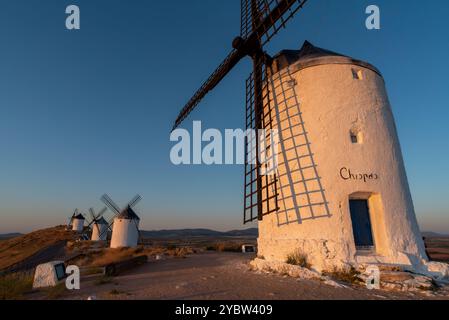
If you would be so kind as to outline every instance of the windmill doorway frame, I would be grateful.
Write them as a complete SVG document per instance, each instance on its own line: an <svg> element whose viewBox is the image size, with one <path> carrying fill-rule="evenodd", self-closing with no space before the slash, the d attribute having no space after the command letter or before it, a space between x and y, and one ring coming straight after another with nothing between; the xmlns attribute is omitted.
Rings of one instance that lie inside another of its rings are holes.
<svg viewBox="0 0 449 320"><path fill-rule="evenodd" d="M355 249L356 255L363 256L369 255L370 256L383 256L389 254L388 240L386 236L386 226L384 216L384 212L381 195L376 193L368 192L357 192L350 195L348 201L348 213L351 224L351 237L353 240L353 244ZM354 232L354 222L352 218L350 205L351 201L358 201L356 200L366 201L368 208L369 217L373 242L373 247L357 247Z"/></svg>

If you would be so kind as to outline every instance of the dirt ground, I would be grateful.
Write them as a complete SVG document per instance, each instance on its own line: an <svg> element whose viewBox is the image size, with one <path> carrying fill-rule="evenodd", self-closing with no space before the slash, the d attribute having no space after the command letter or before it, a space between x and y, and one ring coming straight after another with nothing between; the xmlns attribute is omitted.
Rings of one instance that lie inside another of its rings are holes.
<svg viewBox="0 0 449 320"><path fill-rule="evenodd" d="M279 299L288 300L341 299L345 300L388 299L449 299L449 295L445 297L420 295L413 293L394 293L382 291L371 291L364 288L338 288L327 285L317 280L300 280L282 276L251 271L248 266L248 262L255 257L238 253L221 253L216 252L191 255L184 259L178 258L171 258L166 260L152 261L124 275L111 279L102 279L97 276L88 276L82 279L80 291L63 294L59 299L84 300L93 295L98 299L117 299L148 300L163 299L186 300L243 300L247 299L262 300L274 300ZM27 298L36 299L42 298L37 294Z"/></svg>

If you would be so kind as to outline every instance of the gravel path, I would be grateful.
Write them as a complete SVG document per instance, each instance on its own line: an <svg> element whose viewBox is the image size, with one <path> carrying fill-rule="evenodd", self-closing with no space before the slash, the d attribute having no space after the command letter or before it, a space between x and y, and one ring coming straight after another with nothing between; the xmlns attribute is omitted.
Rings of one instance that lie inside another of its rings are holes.
<svg viewBox="0 0 449 320"><path fill-rule="evenodd" d="M425 299L429 297L408 293L391 293L380 291L372 291L362 288L336 288L314 280L300 280L282 276L249 271L248 262L254 257L236 253L206 253L189 256L185 259L171 259L160 261L152 261L125 275L115 278L110 283L98 285L98 276L88 277L82 280L80 291L71 293L63 298L70 299L86 299L93 294L98 299L132 299L145 300L149 299L200 300L238 300L253 299L258 300L265 299L269 300L276 299L290 300L337 299Z"/></svg>

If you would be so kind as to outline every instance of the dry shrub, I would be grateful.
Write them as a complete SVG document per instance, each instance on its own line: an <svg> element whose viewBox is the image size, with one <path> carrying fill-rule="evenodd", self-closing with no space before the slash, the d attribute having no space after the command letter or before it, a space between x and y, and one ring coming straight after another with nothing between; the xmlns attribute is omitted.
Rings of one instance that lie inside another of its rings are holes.
<svg viewBox="0 0 449 320"><path fill-rule="evenodd" d="M301 251L302 250L297 249L296 251L288 255L286 261L287 264L298 266L305 268L310 269L311 267L310 263L308 262L308 258L306 254Z"/></svg>
<svg viewBox="0 0 449 320"><path fill-rule="evenodd" d="M67 291L66 287L65 282L62 282L57 285L56 286L43 289L43 290L45 293L47 299L52 300L56 300L63 296L66 291Z"/></svg>
<svg viewBox="0 0 449 320"><path fill-rule="evenodd" d="M126 292L118 290L119 289L114 289L110 291L109 294L112 295L121 295L126 294Z"/></svg>
<svg viewBox="0 0 449 320"><path fill-rule="evenodd" d="M93 261L93 257L89 255L89 256L87 255L73 262L72 263L80 267L90 266L91 265Z"/></svg>
<svg viewBox="0 0 449 320"><path fill-rule="evenodd" d="M339 268L335 267L330 271L326 271L322 274L331 278L335 280L350 284L359 284L361 281L360 277L359 279L360 272L356 270L353 266L345 266L347 267L343 267Z"/></svg>
<svg viewBox="0 0 449 320"><path fill-rule="evenodd" d="M140 253L149 256L163 255L183 258L190 254L196 253L194 249L190 247L183 247L169 246L165 248L163 247L154 247L146 248Z"/></svg>
<svg viewBox="0 0 449 320"><path fill-rule="evenodd" d="M115 263L129 259L134 257L142 252L142 248L120 248L116 249L107 249L101 254L97 257L93 258L91 265L95 267L105 266L110 264Z"/></svg>
<svg viewBox="0 0 449 320"><path fill-rule="evenodd" d="M104 276L100 278L95 281L95 285L99 285L97 286L108 284L112 282L113 278L108 276Z"/></svg>
<svg viewBox="0 0 449 320"><path fill-rule="evenodd" d="M86 276L93 275L102 274L104 272L103 268L97 267L91 267L87 269L82 271L82 275Z"/></svg>
<svg viewBox="0 0 449 320"><path fill-rule="evenodd" d="M103 241L70 241L66 244L66 248L69 252L74 253L86 253L90 252L101 251L107 248L108 246L107 242Z"/></svg>
<svg viewBox="0 0 449 320"><path fill-rule="evenodd" d="M101 249L91 250L87 252L81 257L72 263L82 267L89 267L94 268L103 267L113 263L119 262L139 256L145 255L150 256L162 255L174 257L185 258L186 256L196 252L190 247L150 247L146 248L142 246L134 248Z"/></svg>
<svg viewBox="0 0 449 320"><path fill-rule="evenodd" d="M24 295L32 290L33 281L33 277L34 276L20 273L10 274L11 275L0 276L0 300L13 300L22 299Z"/></svg>
<svg viewBox="0 0 449 320"><path fill-rule="evenodd" d="M168 249L161 247L150 247L145 249L143 253L149 256L162 255L168 254Z"/></svg>
<svg viewBox="0 0 449 320"><path fill-rule="evenodd" d="M172 254L174 257L181 258L186 258L186 256L193 253L193 250L190 248L178 248L174 250Z"/></svg>

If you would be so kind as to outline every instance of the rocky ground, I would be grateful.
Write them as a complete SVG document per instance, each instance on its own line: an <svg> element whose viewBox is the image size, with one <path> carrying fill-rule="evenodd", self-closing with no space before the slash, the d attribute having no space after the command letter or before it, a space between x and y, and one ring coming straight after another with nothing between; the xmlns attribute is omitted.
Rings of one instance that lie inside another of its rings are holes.
<svg viewBox="0 0 449 320"><path fill-rule="evenodd" d="M374 290L369 290L359 285L346 285L338 282L321 279L303 279L291 277L286 274L255 270L249 263L255 257L238 253L220 253L216 252L191 255L186 258L170 258L158 261L154 260L124 275L114 278L106 278L96 275L83 277L80 291L70 293L64 292L57 298L81 300L93 296L97 299L175 299L179 300L200 299L224 300L265 299L305 300L324 299L364 300L369 299L393 299L397 300L412 299L449 299L449 291L441 290L436 292L429 290L421 292L405 292ZM40 293L35 293L27 297L31 299L45 299Z"/></svg>
<svg viewBox="0 0 449 320"><path fill-rule="evenodd" d="M365 288L363 281L353 281L353 275L349 274L318 275L305 269L281 263L274 269L261 260L251 264L255 256L221 251L239 251L242 243L252 243L252 238L233 238L219 239L195 237L191 239L168 239L147 241L145 248L132 250L108 250L88 242L72 242L74 235L61 226L40 231L0 242L0 266L9 266L13 264L18 268L53 260L64 260L68 257L79 257L69 262L84 268L80 292L67 292L63 285L44 291L28 293L32 280L28 274L18 280L14 278L0 280L0 300L4 291L6 297L32 299L86 299L90 296L94 296L98 299L246 299L285 299L289 300L304 299L449 299L449 290L436 287L430 278L414 276L406 272L395 270L382 270L382 290L372 291ZM116 278L107 278L84 271L138 255L146 255L151 259L148 263L128 273ZM449 238L426 238L428 253L434 261L449 262ZM16 288L19 280L22 289L12 296L9 291ZM160 255L162 260L154 260L155 255ZM207 252L205 248L219 252Z"/></svg>

